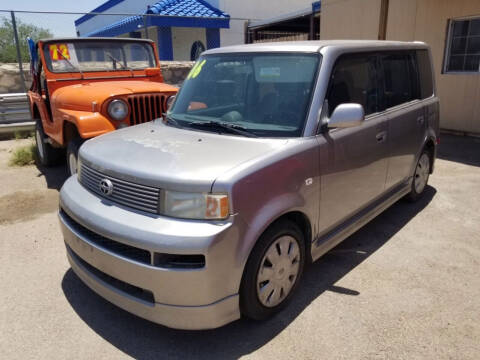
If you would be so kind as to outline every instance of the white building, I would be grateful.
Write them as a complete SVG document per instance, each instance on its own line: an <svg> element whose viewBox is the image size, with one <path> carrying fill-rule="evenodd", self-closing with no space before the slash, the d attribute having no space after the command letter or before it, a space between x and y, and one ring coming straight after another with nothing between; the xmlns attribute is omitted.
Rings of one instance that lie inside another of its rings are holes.
<svg viewBox="0 0 480 360"><path fill-rule="evenodd" d="M292 35L303 33L307 34L305 38L318 38L319 22L314 19L319 17L320 1L308 0L161 0L108 0L90 12L97 14L87 14L76 20L75 25L78 36L148 37L158 44L160 60L192 60L205 49L260 40L266 38L280 37L280 33Z"/></svg>

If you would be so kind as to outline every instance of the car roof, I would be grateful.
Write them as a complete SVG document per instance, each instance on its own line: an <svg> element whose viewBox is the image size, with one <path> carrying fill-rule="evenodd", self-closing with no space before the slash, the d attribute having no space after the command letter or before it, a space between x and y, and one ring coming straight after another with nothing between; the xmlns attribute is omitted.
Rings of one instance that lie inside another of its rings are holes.
<svg viewBox="0 0 480 360"><path fill-rule="evenodd" d="M124 41L133 42L143 42L152 43L153 41L149 39L131 38L123 38L103 37L59 37L57 38L39 39L38 42L46 43L53 42L60 42L83 41L87 42L92 41L121 41L126 42Z"/></svg>
<svg viewBox="0 0 480 360"><path fill-rule="evenodd" d="M251 44L229 46L207 50L203 54L207 55L211 54L226 53L264 52L320 52L321 49L328 47L343 48L354 51L370 50L415 49L424 49L428 48L428 44L421 42L408 42L396 41L374 40L316 40L312 41L296 41L274 42L263 42Z"/></svg>

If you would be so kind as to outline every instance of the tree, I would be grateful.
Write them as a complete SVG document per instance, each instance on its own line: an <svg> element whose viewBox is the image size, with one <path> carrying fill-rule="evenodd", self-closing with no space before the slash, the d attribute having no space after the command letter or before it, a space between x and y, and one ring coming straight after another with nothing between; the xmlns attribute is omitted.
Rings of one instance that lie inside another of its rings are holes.
<svg viewBox="0 0 480 360"><path fill-rule="evenodd" d="M29 62L30 60L28 45L26 39L27 37L31 37L34 41L43 38L49 38L53 36L49 30L30 24L25 23L16 18L16 22L21 55L23 62ZM17 62L17 57L15 41L13 28L11 20L1 16L0 21L0 62Z"/></svg>

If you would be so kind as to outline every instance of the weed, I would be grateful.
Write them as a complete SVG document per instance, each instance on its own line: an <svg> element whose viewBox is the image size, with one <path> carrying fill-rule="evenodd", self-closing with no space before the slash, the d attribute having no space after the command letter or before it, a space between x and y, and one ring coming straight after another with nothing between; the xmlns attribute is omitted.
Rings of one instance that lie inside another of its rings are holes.
<svg viewBox="0 0 480 360"><path fill-rule="evenodd" d="M15 131L14 134L14 138L17 140L31 138L33 138L34 134L32 131Z"/></svg>
<svg viewBox="0 0 480 360"><path fill-rule="evenodd" d="M14 150L9 161L9 166L20 166L31 165L35 163L37 157L36 148L35 144L31 143L33 144L26 145L18 148Z"/></svg>

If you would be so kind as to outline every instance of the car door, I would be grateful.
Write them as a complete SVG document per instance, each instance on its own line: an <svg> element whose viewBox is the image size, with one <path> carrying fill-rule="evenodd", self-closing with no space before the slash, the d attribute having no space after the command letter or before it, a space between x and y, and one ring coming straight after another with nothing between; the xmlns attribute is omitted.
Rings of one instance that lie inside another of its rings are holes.
<svg viewBox="0 0 480 360"><path fill-rule="evenodd" d="M411 175L418 154L423 143L426 129L425 112L424 104L420 99L420 92L415 52L410 51L386 53L380 56L381 72L382 105L388 118L389 148L388 173L385 187L388 189L407 180Z"/></svg>
<svg viewBox="0 0 480 360"><path fill-rule="evenodd" d="M339 225L382 194L384 190L387 167L388 146L387 119L379 110L378 97L377 64L377 56L374 54L344 55L338 59L333 71L327 93L327 98L330 115L334 108L341 103L360 103L365 109L365 120L361 126L348 128L325 129L319 140L321 169L320 212L319 229L321 234Z"/></svg>

